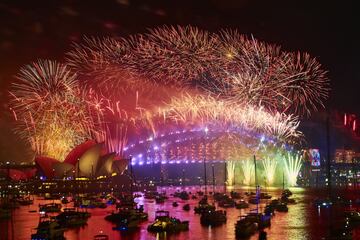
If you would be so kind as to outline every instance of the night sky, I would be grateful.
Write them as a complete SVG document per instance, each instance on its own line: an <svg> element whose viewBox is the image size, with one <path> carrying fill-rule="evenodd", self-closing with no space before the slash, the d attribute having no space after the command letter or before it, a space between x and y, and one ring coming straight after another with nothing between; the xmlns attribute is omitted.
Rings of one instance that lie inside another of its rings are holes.
<svg viewBox="0 0 360 240"><path fill-rule="evenodd" d="M179 25L186 25L190 24L207 30L216 31L221 28L235 28L245 34L252 34L257 38L264 41L281 45L287 51L305 51L316 57L328 71L332 89L330 99L326 104L332 109L360 114L360 83L359 39L360 31L359 24L360 18L354 1L291 1L214 0L210 1L196 0L161 1L151 0L134 0L96 1L96 4L89 1L0 1L0 98L1 102L0 113L0 161L22 161L28 158L23 150L23 145L11 131L12 123L7 104L9 86L14 80L14 76L21 66L41 58L58 60L62 61L66 51L70 49L71 42L81 40L82 36L126 36L130 34L145 32L149 28L166 24Z"/></svg>

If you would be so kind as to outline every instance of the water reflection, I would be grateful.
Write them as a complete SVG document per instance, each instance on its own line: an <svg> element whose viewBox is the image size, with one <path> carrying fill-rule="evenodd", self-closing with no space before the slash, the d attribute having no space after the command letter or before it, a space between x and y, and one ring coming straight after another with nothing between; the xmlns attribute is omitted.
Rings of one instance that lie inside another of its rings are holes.
<svg viewBox="0 0 360 240"><path fill-rule="evenodd" d="M200 216L194 213L193 209L199 199L192 199L185 201L171 197L163 204L156 204L154 200L149 200L141 197L136 199L136 203L144 205L145 210L149 215L149 221L141 224L140 230L133 232L121 232L112 230L114 225L104 220L104 217L115 210L115 206L109 206L105 209L89 209L91 216L87 225L81 228L66 230L65 235L66 239L76 240L93 239L93 236L102 232L108 234L110 239L119 240L142 239L140 240L163 239L169 240L176 239L184 240L199 239L209 240L212 239L230 240L235 238L235 223L240 215L245 215L250 209L242 209L227 208L227 224L217 227L204 227L200 225ZM311 199L316 197L316 193L299 188L293 188L294 197L298 203L294 205L289 205L289 213L284 213L276 212L275 216L272 218L271 227L266 230L268 239L292 239L296 240L309 239L320 239L320 236L324 236L329 225L329 218L335 217L326 209L317 210L311 203ZM7 239L28 240L39 222L39 212L28 212L31 210L38 210L38 204L50 203L54 201L44 200L36 196L33 206L23 206L15 210L13 214L14 221L4 221L0 222L0 232L7 232ZM168 210L171 216L184 220L190 220L189 231L176 234L153 234L147 232L147 225L154 220L156 210ZM282 189L268 189L268 191L274 197L278 197ZM176 188L163 188L162 191L166 191L168 195L176 190ZM191 206L191 211L183 211L182 208L188 202ZM189 187L185 190L194 193L199 189L193 187ZM265 207L266 199L260 205L260 211ZM173 207L172 205L173 201L178 201L179 207ZM252 240L258 239L258 233L249 238ZM248 189L235 189L241 192L248 191ZM73 205L69 204L63 207L70 207ZM250 205L250 208L255 208L255 205ZM210 202L214 201L210 196Z"/></svg>

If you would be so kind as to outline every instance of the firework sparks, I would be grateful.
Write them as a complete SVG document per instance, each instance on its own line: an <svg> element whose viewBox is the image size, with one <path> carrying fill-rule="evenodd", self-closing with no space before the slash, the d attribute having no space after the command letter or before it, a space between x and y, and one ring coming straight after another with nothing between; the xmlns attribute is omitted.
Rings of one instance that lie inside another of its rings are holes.
<svg viewBox="0 0 360 240"><path fill-rule="evenodd" d="M272 159L269 157L265 157L263 161L262 162L264 169L265 176L266 182L267 184L271 186L274 182L274 178L277 165L277 161L276 159Z"/></svg>
<svg viewBox="0 0 360 240"><path fill-rule="evenodd" d="M251 185L252 181L252 180L254 177L254 171L255 167L254 166L254 162L252 160L248 159L241 161L241 166L243 173L244 178L243 180L243 184L248 186Z"/></svg>
<svg viewBox="0 0 360 240"><path fill-rule="evenodd" d="M283 142L289 143L301 139L302 135L298 130L299 123L297 115L307 114L321 106L328 95L329 88L326 73L318 62L307 54L296 54L282 51L280 47L259 41L252 37L246 37L233 30L224 30L217 34L208 32L191 26L183 27L154 28L146 34L117 39L111 38L85 38L83 43L74 45L73 50L68 53L67 65L49 61L39 61L21 69L18 77L19 81L13 85L11 109L18 124L18 132L29 141L36 152L61 159L70 148L87 138L95 138L99 141L104 141L109 151L114 151L121 155L129 134L150 131L154 137L158 128L179 124L183 126L216 126L225 129L242 129Z"/></svg>
<svg viewBox="0 0 360 240"><path fill-rule="evenodd" d="M301 137L301 133L297 129L299 123L296 117L278 113L272 114L261 108L257 108L249 106L236 105L228 102L219 100L210 96L204 96L200 95L194 96L186 95L179 98L173 98L168 107L160 109L159 115L163 116L167 119L171 119L176 122L193 123L201 123L199 124L210 123L222 126L229 126L229 125L250 130L268 133L269 135L277 137L280 140L288 140Z"/></svg>
<svg viewBox="0 0 360 240"><path fill-rule="evenodd" d="M136 48L137 64L144 71L146 76L157 81L168 82L182 86L186 85L201 78L203 73L213 65L215 57L212 53L216 44L216 37L212 34L191 26L182 27L178 26L176 27L165 27L153 29L147 34L141 38Z"/></svg>
<svg viewBox="0 0 360 240"><path fill-rule="evenodd" d="M236 162L234 161L228 161L226 162L227 166L226 164L227 178L226 183L229 187L230 186L234 185L235 177L235 170Z"/></svg>
<svg viewBox="0 0 360 240"><path fill-rule="evenodd" d="M21 69L20 73L18 76L19 82L14 84L11 94L13 97L12 103L12 108L16 114L17 123L17 127L16 131L24 138L28 140L33 150L38 154L49 156L60 160L64 159L65 155L75 146L91 136L92 126L92 119L88 111L88 107L85 101L79 96L78 85L76 79L76 75L72 74L68 67L65 65L49 61L39 61Z"/></svg>
<svg viewBox="0 0 360 240"><path fill-rule="evenodd" d="M299 154L291 154L289 151L287 155L284 159L284 165L287 177L287 181L289 186L296 186L297 182L297 177L299 173L303 162L302 160L302 156Z"/></svg>

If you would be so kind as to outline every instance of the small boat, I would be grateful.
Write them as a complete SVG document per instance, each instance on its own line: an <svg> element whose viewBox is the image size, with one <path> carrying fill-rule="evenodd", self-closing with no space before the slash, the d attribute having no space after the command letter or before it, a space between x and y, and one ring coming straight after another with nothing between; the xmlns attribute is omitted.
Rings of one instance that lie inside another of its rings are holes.
<svg viewBox="0 0 360 240"><path fill-rule="evenodd" d="M197 196L196 195L192 195L191 199L195 200L196 198L197 200Z"/></svg>
<svg viewBox="0 0 360 240"><path fill-rule="evenodd" d="M185 211L189 211L190 209L190 205L189 204L185 204L183 207L184 212Z"/></svg>
<svg viewBox="0 0 360 240"><path fill-rule="evenodd" d="M270 227L271 223L271 216L268 216L261 213L253 212L251 212L247 214L246 219L250 221L252 221L256 223L258 227L258 229L262 229L268 227Z"/></svg>
<svg viewBox="0 0 360 240"><path fill-rule="evenodd" d="M202 225L211 226L218 226L223 224L226 223L227 218L226 215L226 211L218 210L215 210L211 211L207 211L202 213L200 219L200 221Z"/></svg>
<svg viewBox="0 0 360 240"><path fill-rule="evenodd" d="M105 217L105 220L118 224L123 222L126 221L128 222L133 219L136 219L140 221L146 221L148 218L148 214L144 212L143 204L138 207L137 207L133 197L131 196L123 196L118 205L117 203L117 212L114 212L109 215Z"/></svg>
<svg viewBox="0 0 360 240"><path fill-rule="evenodd" d="M257 224L250 219L248 219L245 217L240 217L240 218L235 225L235 235L236 239L248 238L256 232L257 228Z"/></svg>
<svg viewBox="0 0 360 240"><path fill-rule="evenodd" d="M33 203L33 199L30 199L30 197L21 197L17 199L17 201L19 204L20 205L25 206L32 205Z"/></svg>
<svg viewBox="0 0 360 240"><path fill-rule="evenodd" d="M177 207L179 204L177 202L173 202L172 205L173 207Z"/></svg>
<svg viewBox="0 0 360 240"><path fill-rule="evenodd" d="M240 199L241 197L240 193L239 193L235 191L231 191L230 194L231 198L234 199Z"/></svg>
<svg viewBox="0 0 360 240"><path fill-rule="evenodd" d="M39 210L40 214L41 212L45 213L60 212L62 206L60 205L62 204L56 203L51 203L49 204L42 204L44 205L39 204Z"/></svg>
<svg viewBox="0 0 360 240"><path fill-rule="evenodd" d="M242 209L250 207L249 206L249 205L245 200L241 200L235 203L235 207L238 209Z"/></svg>
<svg viewBox="0 0 360 240"><path fill-rule="evenodd" d="M227 199L224 199L220 201L219 201L218 205L221 207L226 208L235 207L236 203L233 199L229 198L225 198Z"/></svg>
<svg viewBox="0 0 360 240"><path fill-rule="evenodd" d="M30 210L27 212L32 213L34 213L38 211L36 210Z"/></svg>
<svg viewBox="0 0 360 240"><path fill-rule="evenodd" d="M275 209L277 210L275 211L282 212L288 212L288 208L286 203L278 203L280 204L276 205Z"/></svg>
<svg viewBox="0 0 360 240"><path fill-rule="evenodd" d="M197 214L201 214L208 211L213 211L215 210L215 206L214 205L206 204L202 204L200 205L199 205L195 207L194 208L194 212Z"/></svg>
<svg viewBox="0 0 360 240"><path fill-rule="evenodd" d="M200 191L197 191L197 194L200 196L204 196L204 192Z"/></svg>
<svg viewBox="0 0 360 240"><path fill-rule="evenodd" d="M266 205L264 210L264 214L267 216L271 216L275 215L274 210L275 212L275 207L276 206L272 205L268 204L270 205Z"/></svg>
<svg viewBox="0 0 360 240"><path fill-rule="evenodd" d="M295 199L284 196L282 196L280 200L282 200L280 201L288 204L296 204L296 200Z"/></svg>
<svg viewBox="0 0 360 240"><path fill-rule="evenodd" d="M267 193L260 193L260 197L259 195L260 199L270 199L273 197Z"/></svg>
<svg viewBox="0 0 360 240"><path fill-rule="evenodd" d="M82 226L86 224L88 219L91 215L90 213L82 211L76 211L75 208L65 208L64 211L55 217L56 221L63 227L75 227Z"/></svg>
<svg viewBox="0 0 360 240"><path fill-rule="evenodd" d="M292 194L292 192L288 189L284 189L282 193L282 196L290 197Z"/></svg>
<svg viewBox="0 0 360 240"><path fill-rule="evenodd" d="M167 211L156 211L155 218L155 222L154 222L148 226L147 230L150 232L170 232L168 233L174 232L185 231L189 230L189 222L187 221L181 221L178 219L169 216L169 212Z"/></svg>
<svg viewBox="0 0 360 240"><path fill-rule="evenodd" d="M67 197L62 197L61 199L61 203L64 204L68 204L70 202Z"/></svg>
<svg viewBox="0 0 360 240"><path fill-rule="evenodd" d="M129 218L126 218L121 221L116 223L116 227L113 227L113 230L124 231L130 231L139 229L139 226L140 220L134 216L130 216Z"/></svg>
<svg viewBox="0 0 360 240"><path fill-rule="evenodd" d="M248 201L249 203L254 204L259 204L260 203L260 199L259 199L256 197L250 197Z"/></svg>
<svg viewBox="0 0 360 240"><path fill-rule="evenodd" d="M55 239L60 240L65 239L64 235L64 231L65 229L63 228L54 220L45 216L46 217L41 217L37 228L36 229L36 233L32 234L31 235L31 239L34 240L42 240Z"/></svg>
<svg viewBox="0 0 360 240"><path fill-rule="evenodd" d="M165 202L165 198L161 196L156 196L155 199L156 204L160 204Z"/></svg>
<svg viewBox="0 0 360 240"><path fill-rule="evenodd" d="M144 198L147 199L156 199L154 198L158 195L157 192L152 191L148 191L150 192L146 192L144 195Z"/></svg>
<svg viewBox="0 0 360 240"><path fill-rule="evenodd" d="M188 192L184 191L180 192L178 191L174 193L174 197L177 197L183 200L189 200L190 198Z"/></svg>

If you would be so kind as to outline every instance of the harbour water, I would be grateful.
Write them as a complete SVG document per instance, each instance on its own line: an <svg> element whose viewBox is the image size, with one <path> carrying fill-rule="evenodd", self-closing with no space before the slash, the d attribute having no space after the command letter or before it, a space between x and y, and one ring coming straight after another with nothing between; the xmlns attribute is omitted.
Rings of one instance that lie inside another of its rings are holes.
<svg viewBox="0 0 360 240"><path fill-rule="evenodd" d="M226 240L235 239L235 224L240 215L244 215L251 209L257 208L250 204L250 208L246 209L227 208L227 223L218 227L205 227L200 224L200 216L194 213L193 209L200 199L191 199L186 201L170 196L170 194L177 190L185 190L192 193L196 193L200 189L197 187L188 187L184 188L176 187L163 187L158 191L165 191L169 197L163 204L156 204L154 200L144 199L144 196L134 199L139 204L144 205L145 212L149 213L149 220L141 225L140 229L131 233L112 230L113 224L104 220L104 217L115 210L115 205L110 205L104 209L96 208L87 210L92 214L86 226L68 230L64 233L67 240L92 240L95 234L104 233L108 235L109 239L118 240L123 240L138 239L142 240L163 239L198 240L202 239L207 240ZM276 212L271 222L271 227L266 229L268 239L314 240L319 239L327 239L328 231L337 224L338 215L342 209L337 210L328 208L323 208L319 209L314 206L313 200L327 191L311 190L300 188L292 188L293 197L298 203L294 205L289 205L289 211L286 213ZM0 221L0 239L28 240L39 222L38 204L57 202L61 202L58 200L43 200L43 198L38 196L34 196L34 203L30 206L21 206L13 211L12 220ZM184 220L190 221L189 231L176 234L152 234L147 231L147 225L154 220L156 210L165 210L169 211L171 216ZM279 197L282 189L273 188L266 191L274 197ZM186 212L181 207L188 202L191 206L191 211ZM246 191L254 191L254 189L239 188L235 190L243 194ZM360 239L360 231L356 229L353 232L354 239ZM262 200L259 206L259 211L263 209L268 200ZM179 203L179 207L173 207L172 204L175 200ZM258 233L249 238L252 240L258 239ZM62 207L73 207L72 202ZM212 196L208 201L212 202ZM355 205L350 207L357 209ZM207 189L212 190L212 186ZM31 212L31 210L36 210L36 212Z"/></svg>

